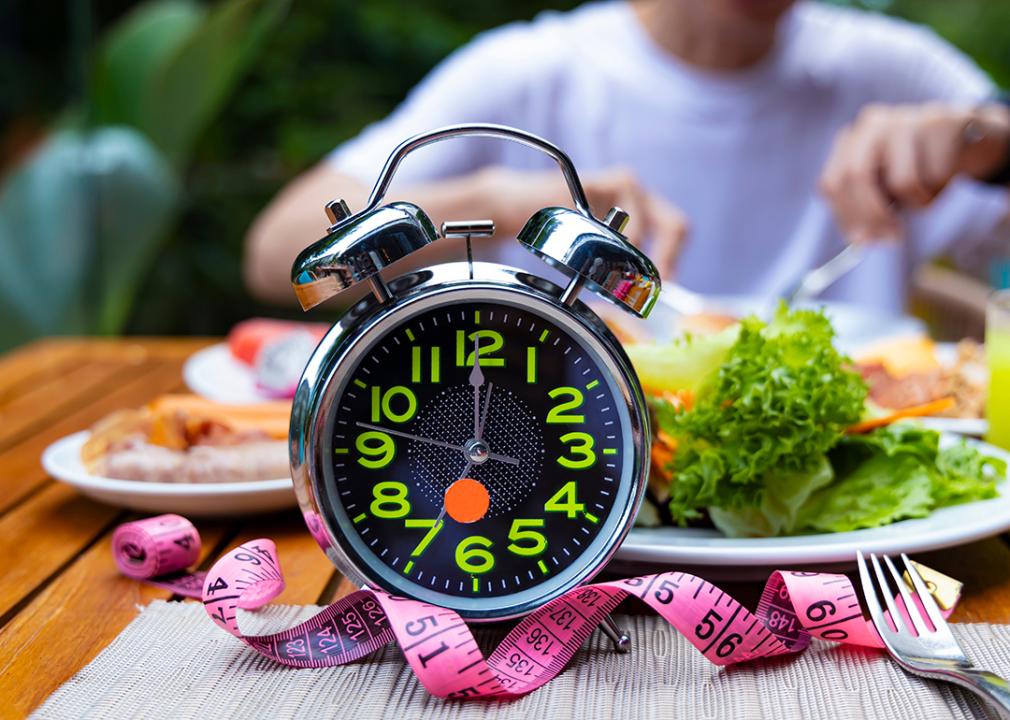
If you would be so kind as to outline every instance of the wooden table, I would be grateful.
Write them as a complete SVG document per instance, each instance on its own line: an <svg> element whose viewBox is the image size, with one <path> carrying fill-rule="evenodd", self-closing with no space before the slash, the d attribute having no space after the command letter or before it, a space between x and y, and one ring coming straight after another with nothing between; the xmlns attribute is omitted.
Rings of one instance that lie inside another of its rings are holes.
<svg viewBox="0 0 1010 720"><path fill-rule="evenodd" d="M137 515L94 502L48 477L40 466L40 454L49 443L89 426L112 410L139 406L157 394L184 390L180 367L188 355L214 341L209 339L55 340L36 342L0 357L0 716L23 717L102 650L136 615L138 606L170 594L119 575L111 559L110 542L113 528ZM288 582L282 601L295 604L328 603L354 589L331 566L304 528L296 511L254 518L195 522L204 540L203 559L205 565L224 550L244 540L266 535L275 539ZM1010 623L1010 546L1005 538L995 538L918 558L966 583L966 595L954 619L964 622ZM760 587L752 582L722 585L753 609Z"/></svg>

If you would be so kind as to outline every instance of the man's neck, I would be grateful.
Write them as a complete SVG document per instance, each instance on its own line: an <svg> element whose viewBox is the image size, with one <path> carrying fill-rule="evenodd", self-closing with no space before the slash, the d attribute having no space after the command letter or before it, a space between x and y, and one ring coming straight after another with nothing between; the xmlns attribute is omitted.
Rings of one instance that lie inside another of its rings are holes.
<svg viewBox="0 0 1010 720"><path fill-rule="evenodd" d="M716 71L742 70L754 66L769 55L775 43L777 21L755 21L744 18L720 16L706 0L632 0L631 6L643 28L660 47L679 60L701 69Z"/></svg>

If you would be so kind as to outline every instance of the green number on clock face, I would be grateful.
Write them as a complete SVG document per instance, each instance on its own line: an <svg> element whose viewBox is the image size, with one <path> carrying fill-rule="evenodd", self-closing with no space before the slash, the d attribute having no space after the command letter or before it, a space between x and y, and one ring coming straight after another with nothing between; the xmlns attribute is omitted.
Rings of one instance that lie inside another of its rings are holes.
<svg viewBox="0 0 1010 720"><path fill-rule="evenodd" d="M575 457L570 458L563 455L556 458L559 464L570 469L584 469L592 466L596 460L596 455L593 449L595 442L592 436L584 432L570 432L559 437L562 443L570 444L569 451Z"/></svg>
<svg viewBox="0 0 1010 720"><path fill-rule="evenodd" d="M493 569L495 562L494 556L488 549L494 544L490 539L479 535L465 537L457 546L455 552L455 560L457 565L462 571L473 574L483 574Z"/></svg>
<svg viewBox="0 0 1010 720"><path fill-rule="evenodd" d="M394 440L387 433L376 431L367 431L359 434L356 439L355 445L360 455L356 462L369 469L379 469L385 467L391 463L396 456Z"/></svg>
<svg viewBox="0 0 1010 720"><path fill-rule="evenodd" d="M564 512L568 518L572 519L577 517L579 513L584 511L585 505L576 501L576 481L571 481L566 483L545 503L544 508L545 512Z"/></svg>
<svg viewBox="0 0 1010 720"><path fill-rule="evenodd" d="M390 388L383 393L379 386L372 386L371 391L371 421L375 423L380 422L384 417L396 423L404 423L412 419L417 411L417 401L414 392L405 386L395 386Z"/></svg>
<svg viewBox="0 0 1010 720"><path fill-rule="evenodd" d="M500 357L492 357L492 355L502 349L504 345L504 339L500 332L482 329L467 334L462 330L456 330L456 363L458 367L474 365L474 344L477 343L481 367L505 367L505 359ZM485 342L483 338L487 338L490 342Z"/></svg>
<svg viewBox="0 0 1010 720"><path fill-rule="evenodd" d="M541 554L546 549L547 541L543 534L529 528L543 528L546 520L540 519L514 519L508 537L512 542L506 547L509 551L522 556L533 556Z"/></svg>
<svg viewBox="0 0 1010 720"><path fill-rule="evenodd" d="M549 424L559 424L564 423L581 424L585 422L585 416L581 414L572 414L567 411L579 409L584 404L584 397L581 391L573 387L558 387L548 391L548 396L552 399L568 397L569 398L550 409L545 420Z"/></svg>
<svg viewBox="0 0 1010 720"><path fill-rule="evenodd" d="M407 529L422 528L427 528L427 531L420 541L410 553L410 558L416 558L422 555L445 525L444 521L440 519L405 519L405 526ZM409 574L413 568L414 564L413 559L404 566L404 573Z"/></svg>
<svg viewBox="0 0 1010 720"><path fill-rule="evenodd" d="M411 505L407 498L408 490L405 484L395 481L377 482L373 487L373 500L370 506L370 511L376 518L393 519L404 517L410 513Z"/></svg>
<svg viewBox="0 0 1010 720"><path fill-rule="evenodd" d="M421 383L423 374L422 359L423 349L419 346L412 346L411 351L411 383ZM440 347L434 346L429 349L430 359L430 383L439 383L441 378L440 355Z"/></svg>

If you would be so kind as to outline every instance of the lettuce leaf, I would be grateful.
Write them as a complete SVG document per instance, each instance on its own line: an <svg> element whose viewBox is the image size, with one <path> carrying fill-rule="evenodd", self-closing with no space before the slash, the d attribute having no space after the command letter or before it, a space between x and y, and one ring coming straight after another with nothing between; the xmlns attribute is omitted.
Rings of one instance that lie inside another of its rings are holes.
<svg viewBox="0 0 1010 720"><path fill-rule="evenodd" d="M911 423L903 422L878 429L870 433L846 438L829 453L837 478L832 484L814 494L797 515L797 528L805 531L838 532L881 526L898 520L925 516L939 507L996 497L996 484L1006 475L1006 464L1000 459L984 455L976 448L962 442L944 449L939 449L939 433Z"/></svg>
<svg viewBox="0 0 1010 720"><path fill-rule="evenodd" d="M796 530L799 514L813 493L831 483L834 478L834 472L826 457L822 455L820 461L812 471L772 472L766 477L764 490L760 505L735 509L709 508L709 516L716 528L729 537L764 537L791 534Z"/></svg>
<svg viewBox="0 0 1010 720"><path fill-rule="evenodd" d="M905 519L923 517L940 507L990 498L997 495L996 485L1006 475L1006 464L1000 459L984 455L976 448L964 442L943 449L939 447L939 433L910 422L904 422L878 429L865 435L847 436L838 443L813 473L768 473L764 481L764 491L759 504L735 509L708 508L713 524L728 536L767 536L814 532L840 532L881 526Z"/></svg>
<svg viewBox="0 0 1010 720"><path fill-rule="evenodd" d="M657 399L654 404L658 426L677 441L670 512L680 522L699 516L702 508L715 507L730 511L761 507L769 482L782 477L785 485L799 484L797 478L820 479L826 451L839 441L845 428L860 419L867 389L859 375L845 368L845 359L833 346L834 330L821 311L791 310L782 303L770 324L753 317L741 321L738 335L722 361L704 373L695 370L689 373L696 393L696 404L687 410ZM769 521L769 527L789 525L779 520ZM687 352L692 347L689 343L675 352Z"/></svg>
<svg viewBox="0 0 1010 720"><path fill-rule="evenodd" d="M932 480L929 466L923 464L910 454L892 456L877 454L856 466L852 471L815 495L799 515L797 525L804 530L822 532L839 532L885 525L902 519L927 516L936 505L932 495Z"/></svg>
<svg viewBox="0 0 1010 720"><path fill-rule="evenodd" d="M728 355L739 335L740 325L733 325L716 334L699 336L687 334L665 344L647 343L627 345L626 349L642 385L654 393L686 391L696 394L708 383L715 378L718 369Z"/></svg>

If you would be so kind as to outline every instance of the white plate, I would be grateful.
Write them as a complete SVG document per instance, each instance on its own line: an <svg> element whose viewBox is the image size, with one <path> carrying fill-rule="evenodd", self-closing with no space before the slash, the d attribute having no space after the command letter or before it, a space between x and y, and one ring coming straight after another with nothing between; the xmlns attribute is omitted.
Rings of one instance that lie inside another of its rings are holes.
<svg viewBox="0 0 1010 720"><path fill-rule="evenodd" d="M988 430L988 421L983 418L959 418L937 417L923 417L918 420L931 429L946 433L953 433L967 436L980 437L984 436Z"/></svg>
<svg viewBox="0 0 1010 720"><path fill-rule="evenodd" d="M105 478L89 474L81 459L81 449L91 433L84 431L65 437L46 448L42 456L42 466L51 476L76 488L85 495L101 502L145 512L172 512L190 516L211 516L242 515L286 509L296 504L291 478L248 482L198 484L147 482Z"/></svg>
<svg viewBox="0 0 1010 720"><path fill-rule="evenodd" d="M259 390L257 386L254 372L251 368L238 360L232 355L226 343L219 343L198 351L188 358L183 366L183 375L186 385L194 392L208 399L231 404L251 404L277 399Z"/></svg>
<svg viewBox="0 0 1010 720"><path fill-rule="evenodd" d="M836 331L838 348L844 352L850 353L857 348L875 341L898 336L926 334L925 324L916 318L904 315L887 315L866 307L850 303L825 301L813 301L806 303L801 303L799 307L823 308ZM760 317L770 317L779 303L778 299L770 299L753 296L708 296L714 308L723 310L737 317L756 315ZM664 300L663 294L646 322L654 337L659 340L669 339L677 332L680 314Z"/></svg>
<svg viewBox="0 0 1010 720"><path fill-rule="evenodd" d="M627 563L656 567L713 566L769 568L773 567L816 566L853 563L856 550L888 554L921 552L964 544L1000 533L1010 528L1010 482L1004 480L999 487L1000 497L941 509L924 518L901 521L883 527L838 533L769 538L728 538L713 529L664 527L660 528L633 528L615 556L618 564ZM979 441L967 440L984 452L1010 461L1010 453ZM944 445L961 440L953 435L943 435L941 441Z"/></svg>

